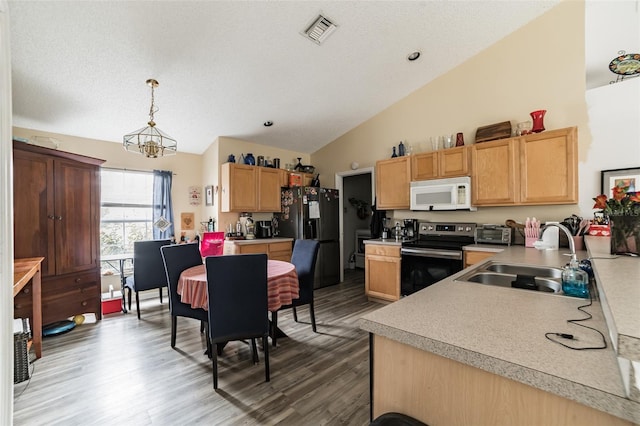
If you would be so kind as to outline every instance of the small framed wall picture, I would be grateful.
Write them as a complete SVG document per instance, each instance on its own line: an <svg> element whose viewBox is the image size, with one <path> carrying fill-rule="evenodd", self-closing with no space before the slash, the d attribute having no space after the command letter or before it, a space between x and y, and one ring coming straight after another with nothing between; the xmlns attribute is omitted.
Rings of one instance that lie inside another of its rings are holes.
<svg viewBox="0 0 640 426"><path fill-rule="evenodd" d="M181 230L194 230L194 213L192 212L182 212L181 215Z"/></svg>
<svg viewBox="0 0 640 426"><path fill-rule="evenodd" d="M208 206L213 206L214 204L214 199L213 186L211 185L207 185L209 186L205 186L205 205Z"/></svg>
<svg viewBox="0 0 640 426"><path fill-rule="evenodd" d="M189 203L192 205L200 205L201 203L201 187L197 186L193 186L189 187Z"/></svg>
<svg viewBox="0 0 640 426"><path fill-rule="evenodd" d="M607 195L608 198L612 198L614 194L613 189L614 187L625 188L627 192L635 192L640 191L640 167L635 167L632 168L605 170L601 171L601 193Z"/></svg>

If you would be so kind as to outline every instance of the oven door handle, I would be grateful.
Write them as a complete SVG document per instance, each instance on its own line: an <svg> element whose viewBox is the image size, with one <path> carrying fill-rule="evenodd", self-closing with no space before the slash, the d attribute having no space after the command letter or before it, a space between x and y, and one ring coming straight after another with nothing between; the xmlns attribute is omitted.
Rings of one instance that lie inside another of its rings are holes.
<svg viewBox="0 0 640 426"><path fill-rule="evenodd" d="M447 259L462 260L462 251L447 250L427 249L423 248L419 249L401 248L401 255L407 255L424 257L437 258Z"/></svg>

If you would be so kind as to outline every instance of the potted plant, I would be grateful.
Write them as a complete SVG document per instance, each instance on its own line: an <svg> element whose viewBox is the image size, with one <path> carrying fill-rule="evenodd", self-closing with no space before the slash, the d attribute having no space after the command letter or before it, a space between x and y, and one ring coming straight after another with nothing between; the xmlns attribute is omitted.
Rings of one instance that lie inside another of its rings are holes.
<svg viewBox="0 0 640 426"><path fill-rule="evenodd" d="M612 197L602 194L593 199L595 202L594 208L601 209L603 214L608 218L611 231L611 254L640 254L640 194L636 192L629 192L630 186L625 186L615 186L612 190Z"/></svg>

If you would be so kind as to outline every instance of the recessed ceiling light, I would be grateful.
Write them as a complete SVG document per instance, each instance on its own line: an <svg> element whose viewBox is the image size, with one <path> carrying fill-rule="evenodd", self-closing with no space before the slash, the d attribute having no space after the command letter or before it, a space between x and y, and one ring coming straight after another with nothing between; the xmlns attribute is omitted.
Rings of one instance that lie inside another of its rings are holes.
<svg viewBox="0 0 640 426"><path fill-rule="evenodd" d="M271 127L274 123L271 121L266 121L262 124L266 127Z"/></svg>
<svg viewBox="0 0 640 426"><path fill-rule="evenodd" d="M407 56L407 60L410 61L414 61L418 59L421 55L420 51L414 51Z"/></svg>

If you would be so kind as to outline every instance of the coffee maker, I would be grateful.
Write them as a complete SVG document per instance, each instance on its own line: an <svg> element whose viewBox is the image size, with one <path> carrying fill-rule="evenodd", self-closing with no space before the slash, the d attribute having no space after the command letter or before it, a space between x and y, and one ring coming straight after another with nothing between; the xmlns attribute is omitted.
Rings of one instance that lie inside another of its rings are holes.
<svg viewBox="0 0 640 426"><path fill-rule="evenodd" d="M405 219L403 220L404 224L404 235L408 238L417 238L418 236L418 220L416 219Z"/></svg>

